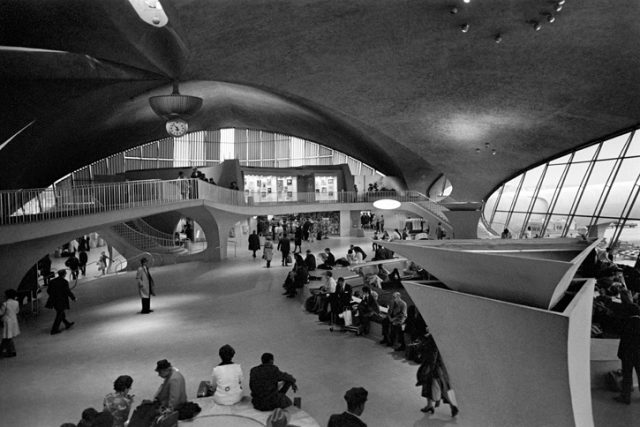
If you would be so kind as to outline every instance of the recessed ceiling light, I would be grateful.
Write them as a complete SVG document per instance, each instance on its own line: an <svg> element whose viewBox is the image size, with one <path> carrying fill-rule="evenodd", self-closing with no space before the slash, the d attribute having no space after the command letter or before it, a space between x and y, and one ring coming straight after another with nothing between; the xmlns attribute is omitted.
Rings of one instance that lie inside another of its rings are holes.
<svg viewBox="0 0 640 427"><path fill-rule="evenodd" d="M398 201L393 199L381 199L373 202L373 206L378 209L385 210L391 210L399 208L401 206L401 202Z"/></svg>

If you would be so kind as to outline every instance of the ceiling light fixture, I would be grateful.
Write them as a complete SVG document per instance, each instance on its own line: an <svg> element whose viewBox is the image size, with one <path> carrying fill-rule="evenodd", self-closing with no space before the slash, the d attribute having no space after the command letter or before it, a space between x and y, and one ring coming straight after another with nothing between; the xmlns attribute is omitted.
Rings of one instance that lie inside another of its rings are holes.
<svg viewBox="0 0 640 427"><path fill-rule="evenodd" d="M497 44L501 43L502 39L502 35L499 33L495 35L494 38L495 43Z"/></svg>
<svg viewBox="0 0 640 427"><path fill-rule="evenodd" d="M458 12L458 8L454 6L455 7L451 7L450 12L449 10L450 14L457 14Z"/></svg>
<svg viewBox="0 0 640 427"><path fill-rule="evenodd" d="M470 0L463 0L465 4L466 2L467 4L470 3Z"/></svg>
<svg viewBox="0 0 640 427"><path fill-rule="evenodd" d="M547 22L552 23L555 21L555 16L553 14L546 12L542 13L542 15L546 17Z"/></svg>
<svg viewBox="0 0 640 427"><path fill-rule="evenodd" d="M173 94L150 97L149 102L152 109L157 115L165 119L167 132L172 136L183 136L188 130L188 124L186 120L197 112L202 107L203 99L195 96L183 95L179 93L178 82L173 81Z"/></svg>
<svg viewBox="0 0 640 427"><path fill-rule="evenodd" d="M562 10L563 6L563 4L558 2L557 4L556 2L555 9L558 13L559 12Z"/></svg>
<svg viewBox="0 0 640 427"><path fill-rule="evenodd" d="M460 25L460 29L463 33L467 33L469 30L469 24L465 23L465 24Z"/></svg>
<svg viewBox="0 0 640 427"><path fill-rule="evenodd" d="M393 199L381 199L373 202L373 206L378 209L385 210L393 210L398 208L401 206L401 202L398 201Z"/></svg>
<svg viewBox="0 0 640 427"><path fill-rule="evenodd" d="M536 20L531 20L529 22L534 30L535 31L539 31L542 27L541 23Z"/></svg>

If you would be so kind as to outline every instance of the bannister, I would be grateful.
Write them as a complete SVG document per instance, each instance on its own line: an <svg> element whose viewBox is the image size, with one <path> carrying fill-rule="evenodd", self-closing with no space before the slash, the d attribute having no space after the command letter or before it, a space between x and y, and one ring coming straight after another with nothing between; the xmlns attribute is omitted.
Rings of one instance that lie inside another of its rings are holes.
<svg viewBox="0 0 640 427"><path fill-rule="evenodd" d="M421 193L412 191L384 191L359 193L351 192L322 193L290 192L271 193L265 192L246 192L228 189L195 179L133 181L88 185L69 188L0 191L0 225L29 223L81 215L85 215L139 207L154 206L191 199L203 199L216 203L233 206L264 207L286 204L325 204L348 203L370 203L380 199L391 198L399 201L416 203L426 208L445 221L444 208Z"/></svg>

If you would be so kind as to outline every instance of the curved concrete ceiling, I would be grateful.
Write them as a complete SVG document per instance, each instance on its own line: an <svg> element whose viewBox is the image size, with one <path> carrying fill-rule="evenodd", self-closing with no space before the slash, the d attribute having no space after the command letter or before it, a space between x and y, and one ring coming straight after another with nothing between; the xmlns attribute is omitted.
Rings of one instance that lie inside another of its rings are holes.
<svg viewBox="0 0 640 427"><path fill-rule="evenodd" d="M638 15L640 2L625 0L605 5L595 0L568 1L560 12L552 11L553 4L527 0L494 0L490 2L384 1L366 4L356 0L289 2L198 0L187 2L161 1L170 23L158 29L141 21L126 0L92 3L75 0L50 1L45 9L38 0L0 1L0 46L63 51L59 53L0 49L3 121L0 125L0 145L33 120L33 124L0 150L0 188L45 186L61 176L92 161L164 135L164 125L152 113L146 100L151 94L169 93L169 80L179 76L183 93L205 97L204 108L190 120L190 130L209 129L226 126L249 127L292 134L330 146L360 159L422 192L442 172L453 183L453 199L480 200L501 182L531 164L640 123L640 64ZM541 21L543 28L535 33L529 20ZM545 20L546 11L556 15L553 25ZM462 23L470 24L467 34L458 30ZM458 6L458 14L449 13L453 4ZM502 43L493 42L497 33L502 35Z"/></svg>

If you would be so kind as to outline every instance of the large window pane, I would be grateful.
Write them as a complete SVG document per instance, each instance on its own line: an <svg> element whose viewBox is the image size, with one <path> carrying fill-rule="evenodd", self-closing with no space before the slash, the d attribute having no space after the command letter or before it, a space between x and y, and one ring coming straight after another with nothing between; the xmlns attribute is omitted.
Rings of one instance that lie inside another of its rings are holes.
<svg viewBox="0 0 640 427"><path fill-rule="evenodd" d="M484 214L486 219L489 220L493 211L496 202L499 194L500 194L499 190L497 191L496 191L491 195L487 201L484 206Z"/></svg>
<svg viewBox="0 0 640 427"><path fill-rule="evenodd" d="M603 210L601 216L618 217L622 215L624 207L630 195L633 186L640 171L640 158L632 158L623 161L607 199Z"/></svg>
<svg viewBox="0 0 640 427"><path fill-rule="evenodd" d="M553 195L558 185L563 172L567 165L550 165L548 168L542 183L536 204L538 209L543 206L549 206L552 200Z"/></svg>
<svg viewBox="0 0 640 427"><path fill-rule="evenodd" d="M595 144L577 151L574 156L573 162L582 161L589 161L593 160L593 157L596 151L599 144Z"/></svg>
<svg viewBox="0 0 640 427"><path fill-rule="evenodd" d="M627 156L640 156L640 133L637 129L634 133L634 135L629 148L627 152Z"/></svg>
<svg viewBox="0 0 640 427"><path fill-rule="evenodd" d="M519 176L507 182L504 187L500 201L497 209L500 210L506 210L510 209L513 199L517 190L518 185L523 177Z"/></svg>
<svg viewBox="0 0 640 427"><path fill-rule="evenodd" d="M557 164L564 164L570 161L571 154L568 154L553 160L548 163L553 165Z"/></svg>
<svg viewBox="0 0 640 427"><path fill-rule="evenodd" d="M537 185L539 182L545 167L544 164L529 171L527 171L523 182L522 187L515 205L515 211L526 211L528 210Z"/></svg>
<svg viewBox="0 0 640 427"><path fill-rule="evenodd" d="M621 151L629 136L628 133L614 138L603 143L599 154L597 159L609 159L616 158L620 157Z"/></svg>
<svg viewBox="0 0 640 427"><path fill-rule="evenodd" d="M581 182L588 169L589 163L579 163L575 164L572 164L569 169L554 209L554 214L568 214L578 191Z"/></svg>
<svg viewBox="0 0 640 427"><path fill-rule="evenodd" d="M612 160L607 161L596 161L584 194L575 214L589 216L593 214L599 199L603 192L605 183L610 173L615 162Z"/></svg>

